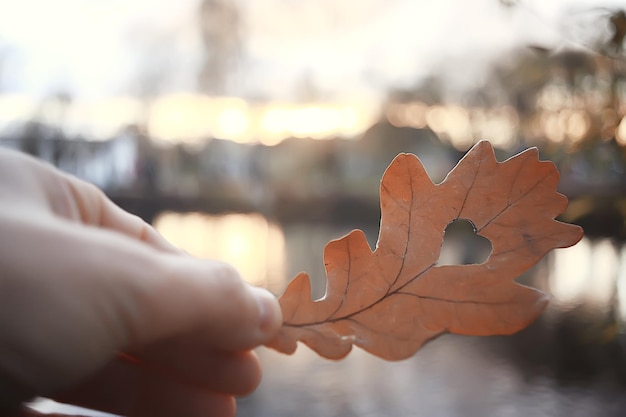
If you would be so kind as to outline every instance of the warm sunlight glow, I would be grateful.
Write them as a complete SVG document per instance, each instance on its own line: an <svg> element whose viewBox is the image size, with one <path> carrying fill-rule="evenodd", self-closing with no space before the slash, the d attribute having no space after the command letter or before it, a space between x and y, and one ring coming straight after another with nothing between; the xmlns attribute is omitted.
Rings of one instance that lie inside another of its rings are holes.
<svg viewBox="0 0 626 417"><path fill-rule="evenodd" d="M585 300L595 305L611 305L614 294L619 265L618 263L620 256L615 244L611 239L605 238L594 242L592 246L591 259L591 271L589 275L589 279L588 288L584 295Z"/></svg>
<svg viewBox="0 0 626 417"><path fill-rule="evenodd" d="M587 238L583 238L578 244L569 248L556 250L553 254L554 260L550 276L550 290L556 302L566 305L579 302L587 289L588 283L588 279L594 275L590 269L590 257L592 252L591 243Z"/></svg>
<svg viewBox="0 0 626 417"><path fill-rule="evenodd" d="M579 110L562 109L557 111L543 111L540 115L539 119L540 129L540 133L551 141L556 143L567 142L574 144L579 142L585 137L590 127L590 123L589 116L586 112Z"/></svg>
<svg viewBox="0 0 626 417"><path fill-rule="evenodd" d="M492 109L488 111L484 120L484 124L481 131L477 132L477 136L481 139L489 139L493 145L504 148L513 147L516 143L516 135L519 122L519 117L517 111L511 106L505 106Z"/></svg>
<svg viewBox="0 0 626 417"><path fill-rule="evenodd" d="M374 110L361 105L321 104L301 105L277 104L268 105L261 117L259 133L260 142L271 146L288 137L323 139L328 139L338 136L349 137L357 135L365 130L374 120Z"/></svg>
<svg viewBox="0 0 626 417"><path fill-rule="evenodd" d="M289 137L309 137L317 139L331 138L337 136L355 136L365 130L373 121L373 110L365 107L348 104L328 104L321 103L302 105L271 103L248 104L243 100L235 98L215 98L189 94L183 95L167 96L155 103L152 108L150 130L158 138L170 141L196 141L200 139L213 137L232 140L241 143L262 143L266 145L274 145Z"/></svg>
<svg viewBox="0 0 626 417"><path fill-rule="evenodd" d="M624 249L619 250L611 239L590 240L584 237L579 243L572 247L565 249L559 249L554 252L554 262L552 266L550 288L556 303L567 306L571 306L581 303L597 306L610 305L617 283L619 296L624 299L624 269L620 264L620 258L624 257Z"/></svg>
<svg viewBox="0 0 626 417"><path fill-rule="evenodd" d="M565 128L568 138L572 143L576 143L580 142L584 138L588 131L590 127L591 123L589 119L589 115L583 111L580 110L568 112L566 117Z"/></svg>
<svg viewBox="0 0 626 417"><path fill-rule="evenodd" d="M209 97L193 94L177 94L169 96L164 96L156 99L150 108L150 114L148 128L149 132L156 138L161 140L189 142L204 138L210 137L212 125L216 122L210 118L215 117L213 102Z"/></svg>
<svg viewBox="0 0 626 417"><path fill-rule="evenodd" d="M619 266L617 276L617 286L618 306L622 320L626 320L626 245L623 245L621 249L620 258L618 262Z"/></svg>
<svg viewBox="0 0 626 417"><path fill-rule="evenodd" d="M623 117L616 130L616 139L619 144L623 146L626 146L626 117Z"/></svg>
<svg viewBox="0 0 626 417"><path fill-rule="evenodd" d="M353 138L365 131L375 120L379 110L377 105L369 103L321 103L295 104L267 102L250 103L240 98L228 97L211 97L198 94L182 93L162 96L148 102L128 97L118 97L95 100L78 100L61 103L51 100L41 105L28 96L10 95L0 95L0 129L6 128L15 122L24 122L35 118L55 126L61 126L68 135L82 135L91 140L111 139L129 125L141 125L146 123L149 134L158 141L195 143L213 138L225 139L240 143L261 143L267 145L274 145L289 137L323 139L338 137Z"/></svg>
<svg viewBox="0 0 626 417"><path fill-rule="evenodd" d="M419 128L424 128L426 125L426 111L428 107L424 103L416 102L408 105L404 110L404 118L410 123L412 127Z"/></svg>
<svg viewBox="0 0 626 417"><path fill-rule="evenodd" d="M230 214L215 216L197 213L164 213L155 220L155 227L166 239L196 257L220 260L234 265L246 281L254 285L263 286L275 292L281 291L285 281L285 240L282 230L276 225L267 221L263 216L256 214Z"/></svg>
<svg viewBox="0 0 626 417"><path fill-rule="evenodd" d="M516 135L519 122L519 117L516 110L510 106L503 106L495 109L473 108L465 108L454 105L437 105L429 106L420 102L413 102L409 103L391 103L386 110L386 115L390 123L398 127L405 127L420 128L429 127L445 141L449 141L456 149L465 150L481 139L487 139L495 146L504 148L513 147L516 143Z"/></svg>
<svg viewBox="0 0 626 417"><path fill-rule="evenodd" d="M242 102L237 106L228 107L222 110L218 116L218 136L230 138L237 142L245 142L247 138L245 134L248 130L250 122L245 102Z"/></svg>

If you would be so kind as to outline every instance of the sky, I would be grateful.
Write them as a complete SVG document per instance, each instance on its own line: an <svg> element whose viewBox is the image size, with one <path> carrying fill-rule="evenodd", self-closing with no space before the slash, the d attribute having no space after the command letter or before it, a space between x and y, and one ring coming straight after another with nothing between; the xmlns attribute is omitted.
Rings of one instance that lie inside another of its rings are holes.
<svg viewBox="0 0 626 417"><path fill-rule="evenodd" d="M379 95L390 86L407 85L433 71L446 74L451 85L464 86L480 79L488 61L513 46L530 43L558 47L567 42L558 19L564 11L584 8L598 2L565 0L519 0L514 8L503 7L498 0L440 0L436 1L414 0L236 0L240 6L245 24L244 56L233 87L228 91L230 95L290 100L297 98L300 87L306 82L326 98ZM172 74L164 88L168 91L191 91L195 85L201 45L195 23L196 0L19 0L0 0L0 57L4 57L0 92L26 94L39 97L58 90L66 90L76 97L103 97L136 93L138 80L159 65L169 68Z"/></svg>

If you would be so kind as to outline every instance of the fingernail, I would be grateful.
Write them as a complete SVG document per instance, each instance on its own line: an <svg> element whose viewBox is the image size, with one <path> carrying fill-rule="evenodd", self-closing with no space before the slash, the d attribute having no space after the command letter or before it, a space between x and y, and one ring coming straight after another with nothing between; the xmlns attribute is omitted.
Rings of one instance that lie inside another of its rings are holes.
<svg viewBox="0 0 626 417"><path fill-rule="evenodd" d="M272 293L262 288L256 287L252 287L259 309L259 318L261 330L265 333L272 334L279 328L282 323L282 313L277 300Z"/></svg>

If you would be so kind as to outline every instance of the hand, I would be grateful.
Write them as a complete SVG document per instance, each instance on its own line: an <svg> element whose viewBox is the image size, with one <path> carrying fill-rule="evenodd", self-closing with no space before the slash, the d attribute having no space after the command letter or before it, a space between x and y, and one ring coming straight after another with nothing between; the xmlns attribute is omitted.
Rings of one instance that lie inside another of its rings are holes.
<svg viewBox="0 0 626 417"><path fill-rule="evenodd" d="M0 416L4 405L38 396L127 416L232 416L235 412L234 396L249 393L259 384L261 374L259 361L251 349L272 339L281 324L280 307L270 292L246 285L230 266L217 262L197 260L172 247L150 226L112 203L95 187L20 153L0 149Z"/></svg>

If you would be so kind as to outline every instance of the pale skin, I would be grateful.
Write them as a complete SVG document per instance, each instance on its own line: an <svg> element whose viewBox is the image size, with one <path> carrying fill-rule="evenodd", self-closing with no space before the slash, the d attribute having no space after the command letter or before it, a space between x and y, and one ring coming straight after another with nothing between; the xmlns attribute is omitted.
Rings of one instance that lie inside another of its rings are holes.
<svg viewBox="0 0 626 417"><path fill-rule="evenodd" d="M269 292L245 284L232 267L219 262L194 259L168 243L151 226L113 204L95 187L23 154L0 149L0 409L24 397L44 396L64 402L131 417L200 416L234 416L235 396L248 394L256 388L261 378L260 362L252 349L271 340L281 325L281 312L276 300ZM24 409L13 412L11 416L32 415Z"/></svg>

